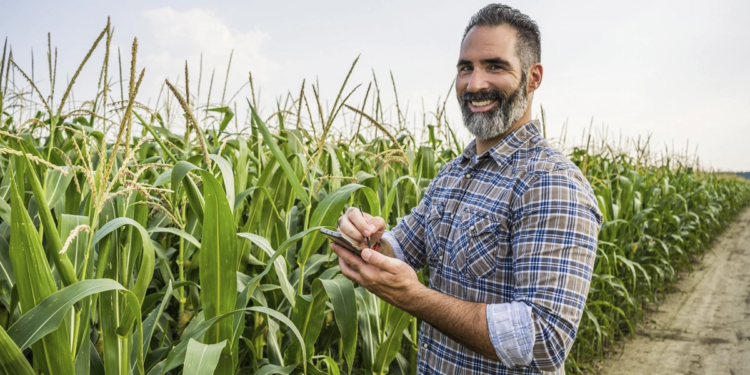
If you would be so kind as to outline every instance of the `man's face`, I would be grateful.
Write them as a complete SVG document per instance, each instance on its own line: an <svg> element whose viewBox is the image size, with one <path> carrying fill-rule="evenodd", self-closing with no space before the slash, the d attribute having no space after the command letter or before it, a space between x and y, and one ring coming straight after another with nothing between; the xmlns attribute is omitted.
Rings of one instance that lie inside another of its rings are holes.
<svg viewBox="0 0 750 375"><path fill-rule="evenodd" d="M462 43L457 68L456 89L466 128L478 139L488 139L496 137L508 131L525 113L527 105L526 73L522 71L520 60L516 52L517 32L507 24L495 27L475 27L471 29Z"/></svg>

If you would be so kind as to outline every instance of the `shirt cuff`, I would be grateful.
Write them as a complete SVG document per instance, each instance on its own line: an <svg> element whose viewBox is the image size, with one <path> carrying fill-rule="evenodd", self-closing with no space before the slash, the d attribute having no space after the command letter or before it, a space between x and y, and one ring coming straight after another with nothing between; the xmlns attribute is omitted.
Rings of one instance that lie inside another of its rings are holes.
<svg viewBox="0 0 750 375"><path fill-rule="evenodd" d="M387 241L393 250L395 258L402 261L405 261L405 257L402 249L400 245L391 231L385 231L381 238L381 240Z"/></svg>
<svg viewBox="0 0 750 375"><path fill-rule="evenodd" d="M527 366L531 364L535 332L531 312L531 307L522 302L515 301L510 303L492 304L487 305L486 313L490 338L499 359L508 367Z"/></svg>

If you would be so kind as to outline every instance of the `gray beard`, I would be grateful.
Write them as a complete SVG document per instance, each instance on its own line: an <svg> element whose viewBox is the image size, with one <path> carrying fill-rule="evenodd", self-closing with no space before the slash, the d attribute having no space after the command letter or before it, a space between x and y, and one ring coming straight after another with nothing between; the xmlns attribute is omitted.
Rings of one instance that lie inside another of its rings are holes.
<svg viewBox="0 0 750 375"><path fill-rule="evenodd" d="M470 133L478 139L491 139L506 133L523 115L526 111L527 107L526 78L525 73L518 88L507 98L500 93L497 98L498 104L495 108L487 112L477 113L472 112L468 102L472 100L476 100L471 93L466 93L458 99L462 112L464 123Z"/></svg>

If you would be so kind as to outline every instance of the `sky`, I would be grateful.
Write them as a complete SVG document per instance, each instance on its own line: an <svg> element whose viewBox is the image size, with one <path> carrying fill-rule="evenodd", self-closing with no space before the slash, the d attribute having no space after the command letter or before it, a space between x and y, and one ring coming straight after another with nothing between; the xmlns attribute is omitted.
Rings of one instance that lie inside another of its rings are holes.
<svg viewBox="0 0 750 375"><path fill-rule="evenodd" d="M66 76L71 76L110 16L115 29L112 42L113 54L120 47L126 81L133 38L138 37L138 66L147 68L138 101L155 101L164 78L174 80L182 76L185 60L190 66L191 92L198 78L200 57L203 52L202 100L206 99L208 77L215 68L214 98L221 94L230 52L234 50L226 97L230 97L247 82L247 73L251 70L265 107L272 106L276 98L289 92L298 93L303 80L320 82L323 97L332 102L353 60L360 56L348 87L363 83L359 95L376 74L385 103L393 102L389 73L393 75L403 111L408 101L410 119L424 110L433 112L438 102L448 96L448 115L455 127L462 127L460 112L451 87L463 31L471 15L487 3L483 1L243 1L32 1L0 0L5 15L0 26L0 37L7 37L17 63L30 72L32 49L35 57L34 78L44 93L49 87L45 62L48 31L52 33L52 44L58 48L58 90L62 90ZM568 143L581 144L584 133L593 125L594 133L620 142L650 136L653 148L696 152L704 166L721 170L750 171L750 69L750 1L637 1L625 2L528 0L507 2L538 22L542 35L543 83L534 96L533 117L538 117L540 105L545 108L548 138L558 138L566 122ZM76 84L76 100L93 97L103 54L96 53ZM244 101L246 87L237 97Z"/></svg>

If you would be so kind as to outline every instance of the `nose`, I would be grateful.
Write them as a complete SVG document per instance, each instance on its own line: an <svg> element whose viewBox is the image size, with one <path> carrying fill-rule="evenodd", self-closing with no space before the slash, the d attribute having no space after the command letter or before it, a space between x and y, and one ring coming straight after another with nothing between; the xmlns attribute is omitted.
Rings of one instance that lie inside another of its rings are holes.
<svg viewBox="0 0 750 375"><path fill-rule="evenodd" d="M489 88L490 86L485 73L483 69L473 69L469 82L467 86L467 91L472 92L478 92Z"/></svg>

